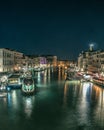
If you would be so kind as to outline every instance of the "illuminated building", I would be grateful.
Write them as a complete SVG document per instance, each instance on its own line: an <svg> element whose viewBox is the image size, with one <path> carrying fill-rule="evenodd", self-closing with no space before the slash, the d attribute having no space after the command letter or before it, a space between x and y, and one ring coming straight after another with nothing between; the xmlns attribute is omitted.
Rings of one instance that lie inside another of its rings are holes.
<svg viewBox="0 0 104 130"><path fill-rule="evenodd" d="M99 74L104 72L104 51L102 50L94 50L91 48L87 51L85 51L81 53L80 54L78 58L78 69L79 67L80 71L83 71L89 73L99 73Z"/></svg>
<svg viewBox="0 0 104 130"><path fill-rule="evenodd" d="M14 59L14 55L13 51L9 50L10 49L0 48L0 72L13 71Z"/></svg>

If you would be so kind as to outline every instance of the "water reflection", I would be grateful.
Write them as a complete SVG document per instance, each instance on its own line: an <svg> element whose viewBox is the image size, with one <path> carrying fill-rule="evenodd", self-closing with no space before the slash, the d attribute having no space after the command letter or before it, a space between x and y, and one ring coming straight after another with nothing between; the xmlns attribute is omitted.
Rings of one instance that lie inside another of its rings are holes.
<svg viewBox="0 0 104 130"><path fill-rule="evenodd" d="M95 101L94 105L94 109L93 113L94 117L94 123L98 124L96 125L104 126L104 89L97 86L95 86L93 87L94 91L95 99L93 96L94 101Z"/></svg>
<svg viewBox="0 0 104 130"><path fill-rule="evenodd" d="M90 109L89 111L90 107L90 103L91 99L92 88L93 84L89 82L84 82L86 83L82 83L80 86L80 95L79 99L77 103L77 109L76 113L79 119L78 122L82 127L82 125L89 126L90 126L90 118L89 117L90 113Z"/></svg>
<svg viewBox="0 0 104 130"><path fill-rule="evenodd" d="M68 74L66 74L64 69L59 69L58 72L58 81L62 81L64 79L65 80L67 75Z"/></svg>
<svg viewBox="0 0 104 130"><path fill-rule="evenodd" d="M78 119L77 120L79 126L93 127L97 126L104 127L104 89L98 86L96 86L91 83L79 83L81 84L73 82L73 84L70 82L66 82L64 88L64 107L74 107L75 111L72 111L72 113L74 113ZM73 120L75 120L74 117Z"/></svg>
<svg viewBox="0 0 104 130"><path fill-rule="evenodd" d="M51 77L50 73L50 69L47 70L39 72L36 73L37 77L37 86L40 87L47 87L48 84L50 84L50 75Z"/></svg>
<svg viewBox="0 0 104 130"><path fill-rule="evenodd" d="M73 101L73 104L75 100L73 99L77 96L78 96L79 91L80 83L79 81L66 81L64 85L64 98L63 99L65 107L67 105L69 105L69 100L71 104ZM71 99L72 99L72 100L71 101Z"/></svg>
<svg viewBox="0 0 104 130"><path fill-rule="evenodd" d="M35 101L35 96L31 96L27 97L23 97L23 106L24 104L23 108L24 106L24 111L27 118L30 118L32 114L33 110L33 108Z"/></svg>
<svg viewBox="0 0 104 130"><path fill-rule="evenodd" d="M19 94L17 89L17 91L13 90L11 93L7 93L7 101L8 107L13 107L11 108L16 109L20 106L18 100L19 102Z"/></svg>
<svg viewBox="0 0 104 130"><path fill-rule="evenodd" d="M57 71L54 72L50 70L48 70L43 73L43 72L36 73L39 79L37 82L37 87L39 87L39 91L34 95L30 96L26 96L22 95L21 90L13 90L6 94L8 95L4 98L0 98L0 124L3 124L0 128L1 129L6 129L5 124L2 123L6 121L7 124L9 124L9 128L10 130L14 129L20 129L18 130L24 129L26 130L30 128L31 128L31 130L37 129L35 130L65 130L92 130L97 130L104 129L104 88L94 85L91 83L87 82L81 83L78 81L65 81L65 75L61 69L61 72ZM11 125L13 125L12 129L11 129Z"/></svg>

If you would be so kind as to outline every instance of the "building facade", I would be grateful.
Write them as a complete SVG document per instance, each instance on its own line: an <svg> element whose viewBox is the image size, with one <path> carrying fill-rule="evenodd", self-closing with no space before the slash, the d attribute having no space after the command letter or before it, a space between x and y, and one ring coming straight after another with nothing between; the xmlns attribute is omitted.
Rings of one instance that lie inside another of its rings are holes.
<svg viewBox="0 0 104 130"><path fill-rule="evenodd" d="M82 71L88 73L93 73L104 74L104 51L102 50L87 50L89 51L85 51L81 53L80 54L78 58L78 65L79 71Z"/></svg>
<svg viewBox="0 0 104 130"><path fill-rule="evenodd" d="M13 71L14 61L14 55L13 51L10 50L5 48L0 48L0 72L2 72Z"/></svg>

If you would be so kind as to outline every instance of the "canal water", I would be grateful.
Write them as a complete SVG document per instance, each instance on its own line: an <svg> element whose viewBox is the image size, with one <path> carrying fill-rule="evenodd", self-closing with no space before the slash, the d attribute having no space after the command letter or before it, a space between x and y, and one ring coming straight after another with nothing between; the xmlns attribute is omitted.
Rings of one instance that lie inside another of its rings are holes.
<svg viewBox="0 0 104 130"><path fill-rule="evenodd" d="M9 91L6 96L0 98L0 130L104 130L104 89L91 83L81 83L77 81L65 81L66 76L64 72L64 70L56 70L51 69L53 70L47 70L43 72L38 72L36 73L37 81L37 85L36 83L37 90L35 94L31 96L23 96L20 89Z"/></svg>

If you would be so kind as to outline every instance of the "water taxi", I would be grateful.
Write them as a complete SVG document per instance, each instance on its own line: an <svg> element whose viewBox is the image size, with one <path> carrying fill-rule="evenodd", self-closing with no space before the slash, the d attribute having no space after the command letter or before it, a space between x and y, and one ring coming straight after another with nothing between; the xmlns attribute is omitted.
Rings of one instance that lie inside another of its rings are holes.
<svg viewBox="0 0 104 130"><path fill-rule="evenodd" d="M30 77L24 77L22 81L22 87L21 87L23 95L24 94L33 94L35 91L36 87L34 78Z"/></svg>

